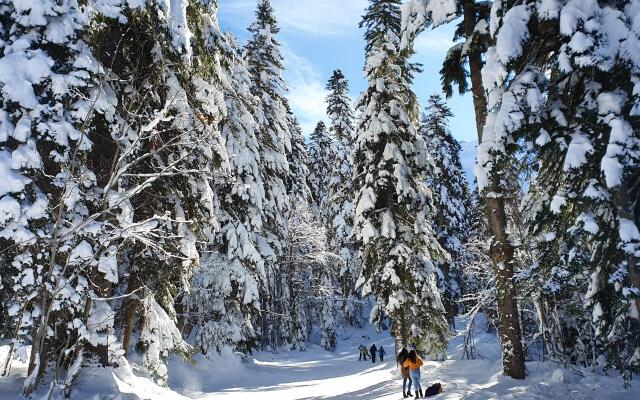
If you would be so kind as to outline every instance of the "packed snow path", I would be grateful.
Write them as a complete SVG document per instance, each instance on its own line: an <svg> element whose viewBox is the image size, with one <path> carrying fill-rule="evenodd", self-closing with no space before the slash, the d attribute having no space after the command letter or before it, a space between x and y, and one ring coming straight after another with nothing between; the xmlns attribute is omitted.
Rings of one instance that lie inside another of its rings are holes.
<svg viewBox="0 0 640 400"><path fill-rule="evenodd" d="M179 390L188 397L208 399L239 399L248 397L252 399L402 399L402 383L393 358L386 358L384 363L358 362L358 345L362 342L369 346L373 343L383 345L388 354L393 354L393 339L386 333L378 335L371 331L355 331L350 339L343 341L335 353L328 353L314 345L305 352L288 352L277 355L266 353L259 353L244 371L231 372L229 377L211 378L211 387L202 381L199 390ZM446 362L426 361L422 374L423 388L435 382L442 382L446 391L433 399L468 399L472 400L503 399L590 399L640 399L640 382L634 381L630 390L625 390L620 379L590 374L583 378L563 370L556 370L556 366L550 363L531 362L527 365L530 375L526 381L518 381L502 376L496 335L480 331L476 333L476 350L486 358L475 360L462 360L463 335L461 331L450 341ZM186 387L194 388L197 383L182 380ZM361 340L361 335L369 336L370 340Z"/></svg>
<svg viewBox="0 0 640 400"><path fill-rule="evenodd" d="M402 400L402 382L392 356L382 362L358 361L358 349L359 343L383 345L388 355L394 353L393 340L386 331L379 336L371 329L350 331L332 354L312 344L305 352L290 351L277 354L265 352L256 353L252 359L241 361L232 354L199 359L197 365L189 365L177 360L170 361L169 388L160 387L144 378L118 372L111 374L104 369L86 370L78 379L73 398L79 399L122 400L151 399L155 400L192 399L214 400L237 399L277 400L298 399L371 399ZM640 399L640 381L634 380L629 389L624 389L619 377L581 371L584 377L559 369L552 363L531 362L527 364L529 376L525 381L516 381L501 375L497 337L478 328L476 335L476 349L485 359L461 360L463 336L461 331L451 340L445 362L426 361L422 371L423 388L435 382L441 382L446 390L433 399L453 400L462 399L476 400L499 399L537 400L557 399L568 400L606 400ZM15 375L0 379L0 399L18 399L20 377ZM24 375L24 368L17 367L16 374ZM459 327L465 326L459 320Z"/></svg>

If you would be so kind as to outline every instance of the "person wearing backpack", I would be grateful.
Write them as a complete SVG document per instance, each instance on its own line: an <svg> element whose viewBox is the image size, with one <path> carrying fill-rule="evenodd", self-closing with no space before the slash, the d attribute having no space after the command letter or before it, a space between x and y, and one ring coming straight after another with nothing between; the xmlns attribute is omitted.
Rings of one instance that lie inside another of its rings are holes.
<svg viewBox="0 0 640 400"><path fill-rule="evenodd" d="M384 360L384 356L386 355L386 351L384 349L382 344L378 350L378 354L381 362L385 361Z"/></svg>
<svg viewBox="0 0 640 400"><path fill-rule="evenodd" d="M417 354L416 350L412 349L409 353L408 357L405 361L403 365L409 369L409 373L414 386L415 394L416 394L415 398L418 399L423 397L422 389L420 383L420 368L423 364L423 362Z"/></svg>
<svg viewBox="0 0 640 400"><path fill-rule="evenodd" d="M364 345L365 344L361 344L359 347L360 354L359 355L359 361L361 361L364 357L364 361L367 361L368 350L367 349Z"/></svg>
<svg viewBox="0 0 640 400"><path fill-rule="evenodd" d="M375 344L373 344L370 348L370 354L372 361L372 363L375 363L376 361L377 348Z"/></svg>
<svg viewBox="0 0 640 400"><path fill-rule="evenodd" d="M396 360L397 364L400 368L400 370L403 380L403 397L406 398L412 396L411 391L412 381L409 373L409 369L404 366L404 362L408 359L409 353L406 347L403 347L401 351L398 354ZM408 380L408 389L405 388Z"/></svg>

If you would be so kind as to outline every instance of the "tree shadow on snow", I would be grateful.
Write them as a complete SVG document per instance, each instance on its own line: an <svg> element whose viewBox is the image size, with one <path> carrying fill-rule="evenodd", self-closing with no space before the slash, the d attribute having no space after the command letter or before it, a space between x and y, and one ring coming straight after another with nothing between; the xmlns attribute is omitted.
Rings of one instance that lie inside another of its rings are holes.
<svg viewBox="0 0 640 400"><path fill-rule="evenodd" d="M319 396L303 398L299 400L341 400L365 398L369 399L373 399L398 393L402 394L398 391L398 387L394 381L384 381L356 391L344 393L336 396Z"/></svg>

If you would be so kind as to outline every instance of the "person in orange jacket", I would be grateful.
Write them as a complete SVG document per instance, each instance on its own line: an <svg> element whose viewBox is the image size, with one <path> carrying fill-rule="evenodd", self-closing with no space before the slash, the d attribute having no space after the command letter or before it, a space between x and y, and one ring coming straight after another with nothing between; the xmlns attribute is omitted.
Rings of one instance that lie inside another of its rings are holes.
<svg viewBox="0 0 640 400"><path fill-rule="evenodd" d="M415 398L418 399L423 397L422 389L420 383L420 368L423 364L423 362L417 354L416 350L412 349L409 353L408 358L404 362L403 366L409 369L409 373L414 386L415 394Z"/></svg>

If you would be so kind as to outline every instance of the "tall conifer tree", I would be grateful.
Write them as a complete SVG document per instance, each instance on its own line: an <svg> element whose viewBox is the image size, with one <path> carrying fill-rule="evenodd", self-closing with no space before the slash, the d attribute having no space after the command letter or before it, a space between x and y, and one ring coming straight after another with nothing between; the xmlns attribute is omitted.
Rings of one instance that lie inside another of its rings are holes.
<svg viewBox="0 0 640 400"><path fill-rule="evenodd" d="M333 153L332 168L328 184L328 199L325 211L328 215L328 225L329 229L335 230L336 235L331 235L330 246L333 251L340 255L343 261L339 277L343 299L343 313L347 321L351 324L355 324L359 322L361 306L354 291L355 283L359 273L355 250L351 237L353 226L353 204L354 196L351 184L352 174L351 161L352 163L354 135L354 117L350 99L348 82L340 70L335 70L328 82L326 88L328 92L326 100L327 112L330 122L329 131L333 139L332 155Z"/></svg>
<svg viewBox="0 0 640 400"><path fill-rule="evenodd" d="M275 36L279 31L273 8L268 0L260 0L257 6L255 22L248 28L251 36L244 49L244 54L251 77L251 91L260 101L260 106L257 112L258 136L261 157L262 175L265 188L265 197L263 231L264 238L258 247L266 261L267 291L268 295L262 299L261 332L264 345L277 346L282 337L274 309L285 306L276 296L278 277L277 258L281 253L286 232L286 213L290 206L286 186L289 173L288 155L291 151L291 132L285 97L286 85L282 77L283 59L280 49L280 45Z"/></svg>
<svg viewBox="0 0 640 400"><path fill-rule="evenodd" d="M461 277L460 262L463 257L463 245L467 239L469 228L470 197L468 187L460 161L460 145L448 129L448 121L453 115L443 99L437 94L432 94L427 102L426 112L422 117L419 131L425 140L430 157L434 164L435 168L433 176L428 177L427 184L433 191L434 206L436 211L433 222L435 231L440 245L447 251L451 258L438 260L437 264L442 274L440 285L449 323L453 324L458 308L457 303L461 295Z"/></svg>
<svg viewBox="0 0 640 400"><path fill-rule="evenodd" d="M393 325L393 333L399 343L417 342L424 350L436 355L445 349L447 328L443 308L436 285L433 260L442 253L431 227L431 201L424 183L428 166L424 140L418 134L414 125L417 119L417 102L410 86L415 68L407 62L410 50L400 51L400 0L372 0L361 23L365 27L366 53L365 71L369 84L358 103L363 112L358 123L354 165L354 186L357 192L354 231L362 264L362 270L358 283L363 295L374 294L377 304L371 312L370 321L380 325L385 317L389 317Z"/></svg>
<svg viewBox="0 0 640 400"><path fill-rule="evenodd" d="M540 322L552 354L564 360L590 365L600 363L617 368L628 376L639 368L640 345L637 335L628 333L638 330L639 281L638 266L638 161L640 157L638 129L638 76L640 69L637 47L640 42L640 34L632 21L637 21L640 9L627 3L590 1L582 5L570 0L558 2L552 9L531 1L504 1L494 8L497 17L491 27L496 45L489 50L483 78L489 91L490 112L485 132L486 144L480 150L483 180L499 177L496 171L516 150L512 143L526 142L538 164L538 172L531 186L525 209L530 210L530 232L536 235L539 245L539 266L531 276L539 290L538 294L549 306Z"/></svg>
<svg viewBox="0 0 640 400"><path fill-rule="evenodd" d="M332 143L333 141L324 122L320 121L316 126L310 137L309 155L310 167L310 172L308 180L313 199L314 212L328 224L330 216L330 212L326 209L328 197L329 181L330 183L334 159L332 151L333 150Z"/></svg>

